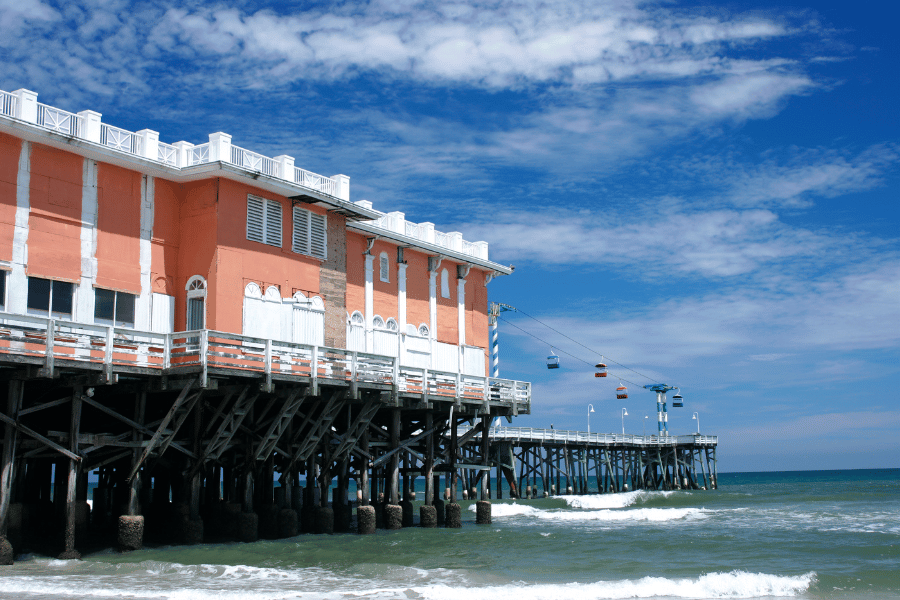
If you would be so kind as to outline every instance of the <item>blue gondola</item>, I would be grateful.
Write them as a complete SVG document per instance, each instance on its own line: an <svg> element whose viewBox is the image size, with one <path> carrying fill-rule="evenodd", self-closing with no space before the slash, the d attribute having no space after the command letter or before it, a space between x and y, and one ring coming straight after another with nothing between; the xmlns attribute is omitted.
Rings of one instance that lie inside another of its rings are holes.
<svg viewBox="0 0 900 600"><path fill-rule="evenodd" d="M675 407L683 407L683 397L679 394L681 393L678 393L672 396L672 406Z"/></svg>
<svg viewBox="0 0 900 600"><path fill-rule="evenodd" d="M555 369L559 368L559 356L555 355L551 350L551 355L547 357L547 369Z"/></svg>

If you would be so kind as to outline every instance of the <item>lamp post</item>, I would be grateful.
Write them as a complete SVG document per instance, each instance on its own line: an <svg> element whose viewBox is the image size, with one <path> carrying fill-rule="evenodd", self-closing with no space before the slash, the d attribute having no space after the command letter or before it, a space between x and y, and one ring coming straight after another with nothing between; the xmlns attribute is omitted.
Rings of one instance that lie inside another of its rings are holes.
<svg viewBox="0 0 900 600"><path fill-rule="evenodd" d="M646 422L649 417L648 415L645 415L643 422L643 437L646 438Z"/></svg>
<svg viewBox="0 0 900 600"><path fill-rule="evenodd" d="M697 422L697 434L700 434L700 424L698 412L694 412L693 415L692 420L696 420Z"/></svg>
<svg viewBox="0 0 900 600"><path fill-rule="evenodd" d="M593 407L591 403L588 405L587 426L587 433L590 434L590 413L591 413L595 412Z"/></svg>
<svg viewBox="0 0 900 600"><path fill-rule="evenodd" d="M626 410L626 408L622 408L622 434L625 435L624 420L624 416L627 416L628 414Z"/></svg>

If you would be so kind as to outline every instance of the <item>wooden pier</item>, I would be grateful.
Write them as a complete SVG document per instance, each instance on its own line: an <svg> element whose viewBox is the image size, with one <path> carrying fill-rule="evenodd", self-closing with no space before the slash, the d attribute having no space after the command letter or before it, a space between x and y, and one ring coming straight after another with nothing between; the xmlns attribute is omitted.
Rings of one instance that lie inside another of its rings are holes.
<svg viewBox="0 0 900 600"><path fill-rule="evenodd" d="M512 497L534 498L560 494L610 493L637 490L715 489L717 485L717 436L689 435L670 436L605 434L574 431L494 426L488 430L491 462L504 474ZM462 448L463 460L469 455L474 462L480 456L477 450ZM502 486L498 477L495 497L502 498ZM464 439L468 431L461 429Z"/></svg>
<svg viewBox="0 0 900 600"><path fill-rule="evenodd" d="M479 447L479 469L487 468L489 440L486 426L492 419L530 412L530 383L403 366L396 358L341 349L282 342L208 330L162 334L21 315L5 315L0 328L0 431L3 437L0 482L0 560L26 548L76 558L79 549L100 544L135 550L145 542L172 543L288 537L301 532L350 531L352 505L357 504L359 532L368 533L376 522L389 528L412 524L412 477L425 476L427 484L421 524L439 524L447 514L451 525L458 524L459 504L444 507L437 483L441 472L456 498L459 448ZM99 478L91 509L88 503L88 472ZM357 498L350 498L351 481L355 483Z"/></svg>

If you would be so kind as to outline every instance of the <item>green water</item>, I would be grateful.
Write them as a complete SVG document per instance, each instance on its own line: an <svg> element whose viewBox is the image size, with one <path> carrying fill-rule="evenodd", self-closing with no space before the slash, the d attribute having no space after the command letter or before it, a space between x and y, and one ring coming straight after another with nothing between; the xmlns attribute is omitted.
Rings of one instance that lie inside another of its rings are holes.
<svg viewBox="0 0 900 600"><path fill-rule="evenodd" d="M293 539L252 543L149 548L126 555L108 551L88 555L81 561L59 561L27 555L13 566L0 569L0 596L7 598L374 598L378 599L513 598L520 600L551 598L847 598L900 599L900 470L721 474L719 491L650 492L562 497L524 501L493 501L493 525L477 525L465 501L463 529L380 531L375 535L300 536Z"/></svg>

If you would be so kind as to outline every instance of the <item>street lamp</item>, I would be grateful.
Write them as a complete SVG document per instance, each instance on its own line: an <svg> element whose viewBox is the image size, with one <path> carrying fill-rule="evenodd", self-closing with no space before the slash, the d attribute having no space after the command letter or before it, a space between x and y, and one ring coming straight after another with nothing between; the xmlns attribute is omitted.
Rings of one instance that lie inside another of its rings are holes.
<svg viewBox="0 0 900 600"><path fill-rule="evenodd" d="M643 437L646 438L646 422L648 419L649 418L648 415L645 415L643 422Z"/></svg>
<svg viewBox="0 0 900 600"><path fill-rule="evenodd" d="M588 407L587 425L587 433L590 434L590 413L591 413L595 412L593 407L592 404L589 404Z"/></svg>
<svg viewBox="0 0 900 600"><path fill-rule="evenodd" d="M697 422L697 434L701 433L700 432L700 424L698 412L694 412L693 415L692 420L696 420Z"/></svg>
<svg viewBox="0 0 900 600"><path fill-rule="evenodd" d="M622 408L622 434L625 435L624 420L624 416L628 416L628 414L626 410L626 408Z"/></svg>

